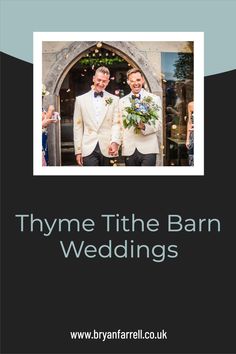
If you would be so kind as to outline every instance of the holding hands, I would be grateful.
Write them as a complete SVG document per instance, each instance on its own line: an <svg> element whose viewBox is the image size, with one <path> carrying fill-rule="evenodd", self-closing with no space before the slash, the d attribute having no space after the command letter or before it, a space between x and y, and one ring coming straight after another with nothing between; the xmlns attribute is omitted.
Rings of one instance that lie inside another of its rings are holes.
<svg viewBox="0 0 236 354"><path fill-rule="evenodd" d="M108 153L110 156L117 157L118 155L119 144L118 144L114 142L112 142L109 147L108 149ZM76 159L77 163L79 166L83 166L83 159L82 154L78 153L80 154L76 154Z"/></svg>
<svg viewBox="0 0 236 354"><path fill-rule="evenodd" d="M119 146L117 143L113 142L112 142L109 147L108 152L108 154L115 157L118 156L118 152Z"/></svg>

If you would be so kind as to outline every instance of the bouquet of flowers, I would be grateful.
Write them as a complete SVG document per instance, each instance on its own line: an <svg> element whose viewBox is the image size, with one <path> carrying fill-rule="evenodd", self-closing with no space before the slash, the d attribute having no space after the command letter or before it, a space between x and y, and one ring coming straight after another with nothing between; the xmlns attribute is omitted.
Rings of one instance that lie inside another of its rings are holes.
<svg viewBox="0 0 236 354"><path fill-rule="evenodd" d="M134 126L134 131L137 135L141 131L140 124L144 124L155 125L156 121L159 119L158 114L159 107L158 106L154 101L152 97L148 96L146 96L141 100L138 98L130 98L131 106L127 107L125 107L125 112L123 115L123 123L124 127L129 129Z"/></svg>
<svg viewBox="0 0 236 354"><path fill-rule="evenodd" d="M50 93L46 90L46 87L43 83L42 86L42 97L46 96Z"/></svg>

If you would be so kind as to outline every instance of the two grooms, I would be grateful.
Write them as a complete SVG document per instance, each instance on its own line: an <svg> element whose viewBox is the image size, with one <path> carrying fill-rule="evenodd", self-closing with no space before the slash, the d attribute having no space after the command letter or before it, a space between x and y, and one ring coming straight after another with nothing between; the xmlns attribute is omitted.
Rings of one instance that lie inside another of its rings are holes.
<svg viewBox="0 0 236 354"><path fill-rule="evenodd" d="M142 72L138 69L132 69L127 72L127 82L131 89L130 93L119 101L118 97L109 93L105 90L109 82L110 73L107 67L100 67L96 70L93 80L93 85L91 91L83 95L76 97L74 115L74 141L76 160L79 166L110 166L110 159L114 156L118 156L119 145L122 145L122 154L124 157L126 166L156 166L156 156L159 152L159 148L162 125L161 100L159 96L154 95L144 90L143 86L145 81ZM127 124L129 118L135 115L139 120L131 125ZM133 107L135 111L129 117L128 112ZM150 120L146 120L146 116L150 116Z"/></svg>

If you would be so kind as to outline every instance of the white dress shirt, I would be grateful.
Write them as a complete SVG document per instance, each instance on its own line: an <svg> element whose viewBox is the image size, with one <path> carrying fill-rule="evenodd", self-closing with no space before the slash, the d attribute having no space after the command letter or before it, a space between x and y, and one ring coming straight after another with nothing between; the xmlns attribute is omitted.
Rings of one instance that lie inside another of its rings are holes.
<svg viewBox="0 0 236 354"><path fill-rule="evenodd" d="M96 91L92 90L92 95L95 112L94 122L98 125L101 119L101 115L104 102L104 98L106 95L105 91L104 93L103 91L103 97L99 96L95 97L94 94L94 93Z"/></svg>

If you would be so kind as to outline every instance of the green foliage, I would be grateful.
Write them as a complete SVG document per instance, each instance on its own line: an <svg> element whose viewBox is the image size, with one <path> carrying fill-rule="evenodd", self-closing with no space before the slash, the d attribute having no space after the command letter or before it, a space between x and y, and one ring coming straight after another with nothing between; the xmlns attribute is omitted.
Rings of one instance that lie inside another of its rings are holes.
<svg viewBox="0 0 236 354"><path fill-rule="evenodd" d="M178 60L176 61L174 65L175 67L175 72L174 74L176 78L182 80L189 79L193 79L193 54L189 53L179 53L178 56Z"/></svg>
<svg viewBox="0 0 236 354"><path fill-rule="evenodd" d="M132 126L133 127L135 133L139 133L141 129L140 130L139 124L143 123L144 124L155 125L156 121L159 119L158 112L159 108L157 104L155 104L152 97L148 96L144 98L142 99L144 100L135 99L131 99L130 97L131 106L125 107L125 112L123 115L123 122L124 128L128 128L129 130Z"/></svg>
<svg viewBox="0 0 236 354"><path fill-rule="evenodd" d="M112 58L102 58L104 57L98 58L82 58L79 63L80 63L81 66L86 67L99 66L111 66L118 63L122 63L126 61L125 60L117 56L116 56Z"/></svg>

